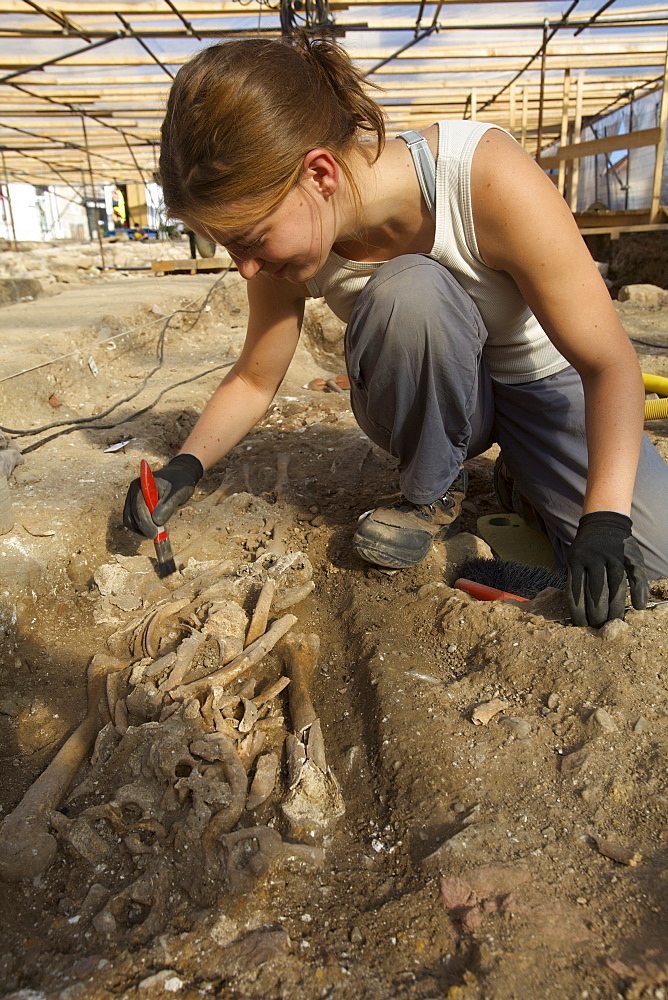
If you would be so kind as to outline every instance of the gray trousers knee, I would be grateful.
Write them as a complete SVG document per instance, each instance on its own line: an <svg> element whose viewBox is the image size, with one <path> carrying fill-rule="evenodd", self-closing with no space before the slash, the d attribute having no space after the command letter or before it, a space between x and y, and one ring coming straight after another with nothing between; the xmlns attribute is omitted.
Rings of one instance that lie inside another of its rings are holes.
<svg viewBox="0 0 668 1000"><path fill-rule="evenodd" d="M423 255L406 255L382 265L357 298L346 333L346 358L351 387L351 404L357 421L371 439L398 460L401 491L413 503L429 503L444 494L455 479L465 458L485 450L491 441L493 413L491 380L480 362L487 332L475 303L442 265Z"/></svg>
<svg viewBox="0 0 668 1000"><path fill-rule="evenodd" d="M346 333L346 357L351 385L351 401L356 420L371 439L398 459L401 492L413 503L429 503L446 493L464 460L482 452L496 439L523 496L541 517L551 538L557 563L564 566L566 551L577 529L586 487L587 461L582 383L572 367L537 382L506 386L489 378L482 353L487 333L475 303L444 266L423 255L405 255L381 266L357 299ZM642 548L650 577L668 576L668 467L645 437L636 482L633 508L634 534Z"/></svg>

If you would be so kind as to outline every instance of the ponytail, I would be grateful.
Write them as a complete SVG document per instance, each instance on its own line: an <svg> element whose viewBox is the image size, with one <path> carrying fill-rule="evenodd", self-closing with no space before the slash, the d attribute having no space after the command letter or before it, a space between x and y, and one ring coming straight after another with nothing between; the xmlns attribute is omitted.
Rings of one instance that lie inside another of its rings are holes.
<svg viewBox="0 0 668 1000"><path fill-rule="evenodd" d="M376 135L376 159L386 141L382 108L365 92L363 78L343 49L329 40L311 38L302 32L287 42L256 38L222 43L202 50L179 71L170 92L161 134L160 174L167 211L174 217L185 217L205 225L213 220L229 219L229 207L234 206L234 224L245 225L276 206L300 179L304 157L312 148L326 147L338 162L358 202L359 195L347 161L363 133Z"/></svg>

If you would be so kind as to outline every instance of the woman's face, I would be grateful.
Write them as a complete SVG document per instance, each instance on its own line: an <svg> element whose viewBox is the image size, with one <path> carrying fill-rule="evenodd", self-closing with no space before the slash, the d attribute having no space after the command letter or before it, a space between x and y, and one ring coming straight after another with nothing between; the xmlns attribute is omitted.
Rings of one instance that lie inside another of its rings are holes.
<svg viewBox="0 0 668 1000"><path fill-rule="evenodd" d="M224 247L232 258L243 278L250 280L260 272L273 278L301 284L316 274L323 265L336 238L335 221L328 200L299 183L294 187L277 207L263 216L255 223L239 231L223 230L208 226L206 231L185 219L186 225Z"/></svg>

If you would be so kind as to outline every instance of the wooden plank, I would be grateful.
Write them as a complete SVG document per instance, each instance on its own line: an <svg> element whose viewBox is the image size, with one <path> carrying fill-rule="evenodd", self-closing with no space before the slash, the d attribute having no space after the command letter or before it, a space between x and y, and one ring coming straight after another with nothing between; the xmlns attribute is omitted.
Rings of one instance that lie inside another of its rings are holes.
<svg viewBox="0 0 668 1000"><path fill-rule="evenodd" d="M156 272L167 273L182 273L184 272L192 274L201 273L213 273L221 271L228 267L229 262L222 258L214 257L209 259L191 258L154 261L151 264L151 269Z"/></svg>
<svg viewBox="0 0 668 1000"><path fill-rule="evenodd" d="M569 108L571 79L570 78L570 68L564 72L563 87L563 99L561 125L560 144L562 148L566 146L568 141ZM566 175L566 161L562 160L559 164L558 182L557 186L560 193L564 196Z"/></svg>
<svg viewBox="0 0 668 1000"><path fill-rule="evenodd" d="M654 145L661 139L661 128L652 128L615 136L611 136L561 147L555 155L548 157L541 157L541 166L545 169L557 168L562 160L574 160L587 156L619 150L637 148Z"/></svg>
<svg viewBox="0 0 668 1000"><path fill-rule="evenodd" d="M573 144L580 144L581 136L582 113L583 107L584 77L581 72L578 76L576 87L576 106L573 133ZM572 166L570 194L570 205L571 211L575 212L577 208L577 203L579 183L580 161L580 157L574 159Z"/></svg>

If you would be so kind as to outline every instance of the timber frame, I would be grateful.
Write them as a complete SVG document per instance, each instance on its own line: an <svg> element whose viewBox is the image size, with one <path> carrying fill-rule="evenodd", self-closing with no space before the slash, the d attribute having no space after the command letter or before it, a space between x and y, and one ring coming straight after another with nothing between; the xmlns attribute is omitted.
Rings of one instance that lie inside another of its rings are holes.
<svg viewBox="0 0 668 1000"><path fill-rule="evenodd" d="M470 3L385 0L305 0L56 0L57 8L33 0L0 0L0 181L65 186L78 193L106 182L139 183L153 180L157 164L159 129L168 90L178 68L200 47L231 38L254 36L281 37L301 23L315 33L334 34L378 90L372 92L387 113L389 135L425 126L440 118L476 118L507 127L546 170L558 170L555 181L575 209L581 157L650 145L657 151L650 204L646 211L578 219L591 232L662 226L667 221L660 199L668 103L666 76L668 52L668 9L665 4L579 0L533 3L528 0L478 0ZM655 127L580 143L581 128L647 94L656 94L658 112Z"/></svg>

